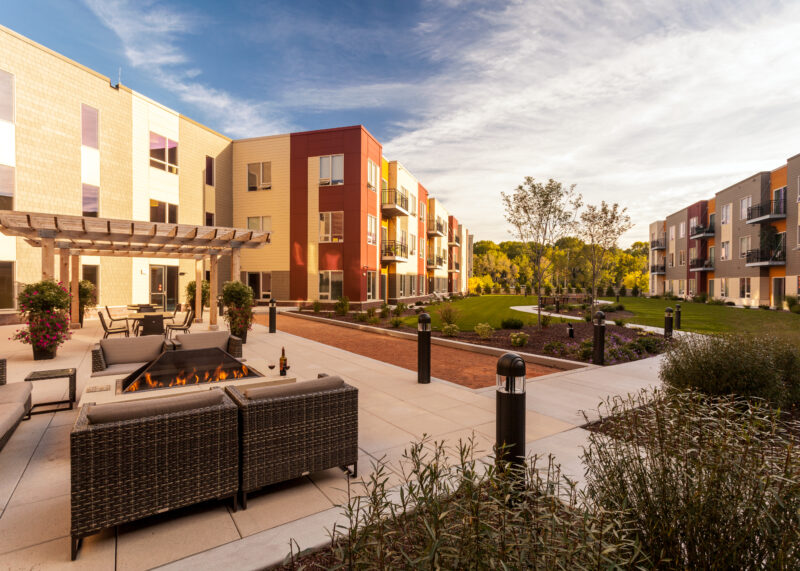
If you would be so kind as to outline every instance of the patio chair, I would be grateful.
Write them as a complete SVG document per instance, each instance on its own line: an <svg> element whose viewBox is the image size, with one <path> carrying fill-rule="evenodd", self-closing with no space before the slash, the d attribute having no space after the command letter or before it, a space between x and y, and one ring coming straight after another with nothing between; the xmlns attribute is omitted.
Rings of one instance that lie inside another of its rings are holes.
<svg viewBox="0 0 800 571"><path fill-rule="evenodd" d="M155 335L164 335L164 323L162 315L146 315L141 319L142 324L139 333L140 336Z"/></svg>
<svg viewBox="0 0 800 571"><path fill-rule="evenodd" d="M170 316L164 317L164 321L165 325L172 324L174 324L178 313L181 307L181 305L180 304L176 304L173 314Z"/></svg>
<svg viewBox="0 0 800 571"><path fill-rule="evenodd" d="M182 331L186 333L190 333L190 329L194 319L194 311L190 308L187 313L185 321L181 325L168 324L166 327L166 333L167 337L171 337L173 331Z"/></svg>
<svg viewBox="0 0 800 571"><path fill-rule="evenodd" d="M129 331L127 325L123 326L109 327L106 323L105 319L102 312L98 312L101 324L104 331L104 339L108 338L111 334L123 334L127 337L129 337Z"/></svg>
<svg viewBox="0 0 800 571"><path fill-rule="evenodd" d="M113 317L107 305L106 304L105 308L108 317L109 323L113 328L116 322L125 322L126 329L129 328L129 323L127 317L116 317L118 318ZM98 310L98 315L100 312Z"/></svg>

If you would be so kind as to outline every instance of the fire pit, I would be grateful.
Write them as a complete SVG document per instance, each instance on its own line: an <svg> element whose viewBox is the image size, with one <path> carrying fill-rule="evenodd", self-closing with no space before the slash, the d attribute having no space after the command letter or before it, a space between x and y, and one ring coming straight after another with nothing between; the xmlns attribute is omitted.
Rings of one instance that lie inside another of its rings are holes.
<svg viewBox="0 0 800 571"><path fill-rule="evenodd" d="M203 349L164 351L159 357L122 380L121 387L123 393L162 389L166 388L210 383L263 376L257 371L248 367L220 348L207 348Z"/></svg>

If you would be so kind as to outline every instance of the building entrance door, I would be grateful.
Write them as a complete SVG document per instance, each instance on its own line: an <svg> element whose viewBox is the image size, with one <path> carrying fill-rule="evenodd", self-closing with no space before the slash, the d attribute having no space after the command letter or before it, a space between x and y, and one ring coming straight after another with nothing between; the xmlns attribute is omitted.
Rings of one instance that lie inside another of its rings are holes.
<svg viewBox="0 0 800 571"><path fill-rule="evenodd" d="M773 282L772 286L773 292L773 297L772 302L774 307L778 309L782 309L785 293L785 278L782 277L778 278L773 278Z"/></svg>
<svg viewBox="0 0 800 571"><path fill-rule="evenodd" d="M172 311L176 307L178 290L178 266L150 265L150 304L164 311Z"/></svg>

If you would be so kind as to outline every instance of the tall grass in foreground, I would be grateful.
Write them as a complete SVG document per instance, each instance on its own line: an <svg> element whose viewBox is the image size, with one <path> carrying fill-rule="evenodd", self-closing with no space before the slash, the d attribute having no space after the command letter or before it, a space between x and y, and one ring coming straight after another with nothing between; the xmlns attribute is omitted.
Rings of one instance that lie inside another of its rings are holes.
<svg viewBox="0 0 800 571"><path fill-rule="evenodd" d="M796 423L781 424L779 413L756 401L732 397L709 397L693 392L665 394L643 394L607 403L603 431L591 433L584 459L587 468L588 498L601 509L625 513L644 552L654 561L661 561L660 567L679 569L800 569L800 455L797 451L799 428Z"/></svg>

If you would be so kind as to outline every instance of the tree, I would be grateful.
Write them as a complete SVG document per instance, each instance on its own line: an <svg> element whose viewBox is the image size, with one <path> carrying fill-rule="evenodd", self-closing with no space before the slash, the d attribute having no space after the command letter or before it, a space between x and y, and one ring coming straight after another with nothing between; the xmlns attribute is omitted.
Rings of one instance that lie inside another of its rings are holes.
<svg viewBox="0 0 800 571"><path fill-rule="evenodd" d="M593 311L597 301L597 288L598 278L606 268L606 264L621 235L632 228L632 224L626 208L622 208L616 203L610 206L603 200L599 206L589 204L580 215L580 233L587 245L588 258L590 270Z"/></svg>
<svg viewBox="0 0 800 571"><path fill-rule="evenodd" d="M541 328L541 297L544 278L552 263L546 254L549 248L573 229L576 214L582 203L581 195L575 193L575 185L566 187L561 183L552 179L543 184L528 176L511 194L501 193L505 211L505 218L512 227L511 234L524 245L528 253L532 269L532 276L536 290L538 311L537 321Z"/></svg>

